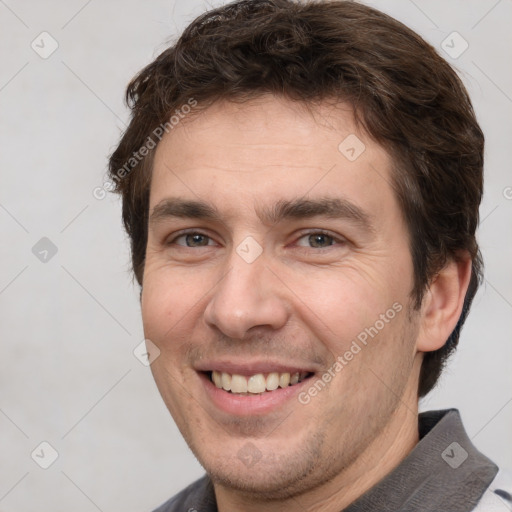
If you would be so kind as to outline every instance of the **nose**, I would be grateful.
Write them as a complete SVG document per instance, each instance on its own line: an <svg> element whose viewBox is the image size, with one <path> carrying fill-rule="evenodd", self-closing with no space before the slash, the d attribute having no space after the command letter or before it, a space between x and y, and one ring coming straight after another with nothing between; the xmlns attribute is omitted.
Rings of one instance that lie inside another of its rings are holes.
<svg viewBox="0 0 512 512"><path fill-rule="evenodd" d="M285 296L286 288L281 281L267 266L263 254L254 262L248 263L234 251L229 262L229 269L217 285L205 309L204 316L206 322L210 327L217 328L225 335L233 339L243 339L253 327L265 327L277 330L285 325L289 317L289 306Z"/></svg>

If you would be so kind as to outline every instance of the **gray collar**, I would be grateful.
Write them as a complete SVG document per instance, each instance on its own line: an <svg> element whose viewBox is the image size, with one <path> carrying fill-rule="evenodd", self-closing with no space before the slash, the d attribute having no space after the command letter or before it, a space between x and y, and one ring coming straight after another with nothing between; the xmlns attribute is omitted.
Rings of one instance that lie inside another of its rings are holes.
<svg viewBox="0 0 512 512"><path fill-rule="evenodd" d="M348 507L343 512L368 512L372 511L387 512L436 512L440 511L467 512L473 509L497 473L498 467L476 449L467 435L462 424L459 412L455 409L439 411L429 411L419 415L419 429L420 441L400 465Z"/></svg>

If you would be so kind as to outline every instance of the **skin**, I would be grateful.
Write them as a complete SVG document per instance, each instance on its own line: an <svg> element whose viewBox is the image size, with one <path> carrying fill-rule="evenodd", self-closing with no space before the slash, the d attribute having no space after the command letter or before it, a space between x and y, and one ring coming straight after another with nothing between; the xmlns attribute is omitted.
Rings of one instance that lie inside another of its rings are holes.
<svg viewBox="0 0 512 512"><path fill-rule="evenodd" d="M267 95L243 104L219 102L179 123L162 141L156 150L150 194L150 214L169 197L207 202L218 209L219 219L184 218L155 216L150 219L142 295L142 311L145 334L161 351L151 368L162 397L189 446L213 480L220 512L243 511L311 510L340 511L400 463L418 441L417 416L417 387L423 352L442 347L457 322L472 268L467 257L448 263L431 284L420 310L412 310L410 296L413 283L413 269L406 227L391 186L392 159L384 149L355 127L349 106L322 104L306 109L287 100ZM403 307L307 405L294 398L264 414L233 415L212 404L196 369L201 362L215 360L288 362L315 370L314 383L348 350L358 334L376 323L396 303ZM371 229L350 218L286 218L276 223L257 214L282 200L339 198L359 207L371 224ZM367 149L351 163L337 148L349 134L356 134ZM235 250L248 235L255 239L264 251L253 263L247 263ZM244 449L257 454L249 465L238 453ZM183 229L203 235L198 238L180 236ZM310 233L327 233L312 244Z"/></svg>

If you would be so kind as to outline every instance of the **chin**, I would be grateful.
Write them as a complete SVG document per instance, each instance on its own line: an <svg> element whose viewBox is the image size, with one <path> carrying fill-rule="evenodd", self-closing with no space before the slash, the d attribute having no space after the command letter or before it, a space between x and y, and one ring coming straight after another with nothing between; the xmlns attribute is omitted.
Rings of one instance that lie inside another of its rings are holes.
<svg viewBox="0 0 512 512"><path fill-rule="evenodd" d="M325 471L322 467L322 461L319 450L305 450L302 443L295 449L289 446L286 454L282 451L284 440L279 443L281 450L272 446L262 447L260 442L261 453L252 442L236 443L236 448L232 450L218 446L218 450L214 453L194 453L199 461L215 484L249 497L253 500L262 501L284 500L302 494L306 487L315 486L325 480ZM320 475L316 483L315 474Z"/></svg>
<svg viewBox="0 0 512 512"><path fill-rule="evenodd" d="M310 471L306 471L301 474L297 474L297 469L290 470L290 472L286 472L283 468L278 469L262 468L257 471L253 468L249 468L243 471L224 470L215 465L211 471L206 470L210 477L215 484L239 493L257 501L276 501L288 499L302 493L304 490L302 483L307 477Z"/></svg>

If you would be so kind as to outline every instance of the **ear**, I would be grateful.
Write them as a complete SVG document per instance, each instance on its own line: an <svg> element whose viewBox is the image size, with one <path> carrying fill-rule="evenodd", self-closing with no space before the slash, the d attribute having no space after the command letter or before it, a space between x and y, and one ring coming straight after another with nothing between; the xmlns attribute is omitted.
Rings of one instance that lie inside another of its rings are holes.
<svg viewBox="0 0 512 512"><path fill-rule="evenodd" d="M461 253L456 260L450 260L436 276L424 296L421 308L421 316L420 331L417 340L417 350L421 352L435 351L445 344L456 325L461 314L465 297L471 277L472 265L470 255L466 253Z"/></svg>

